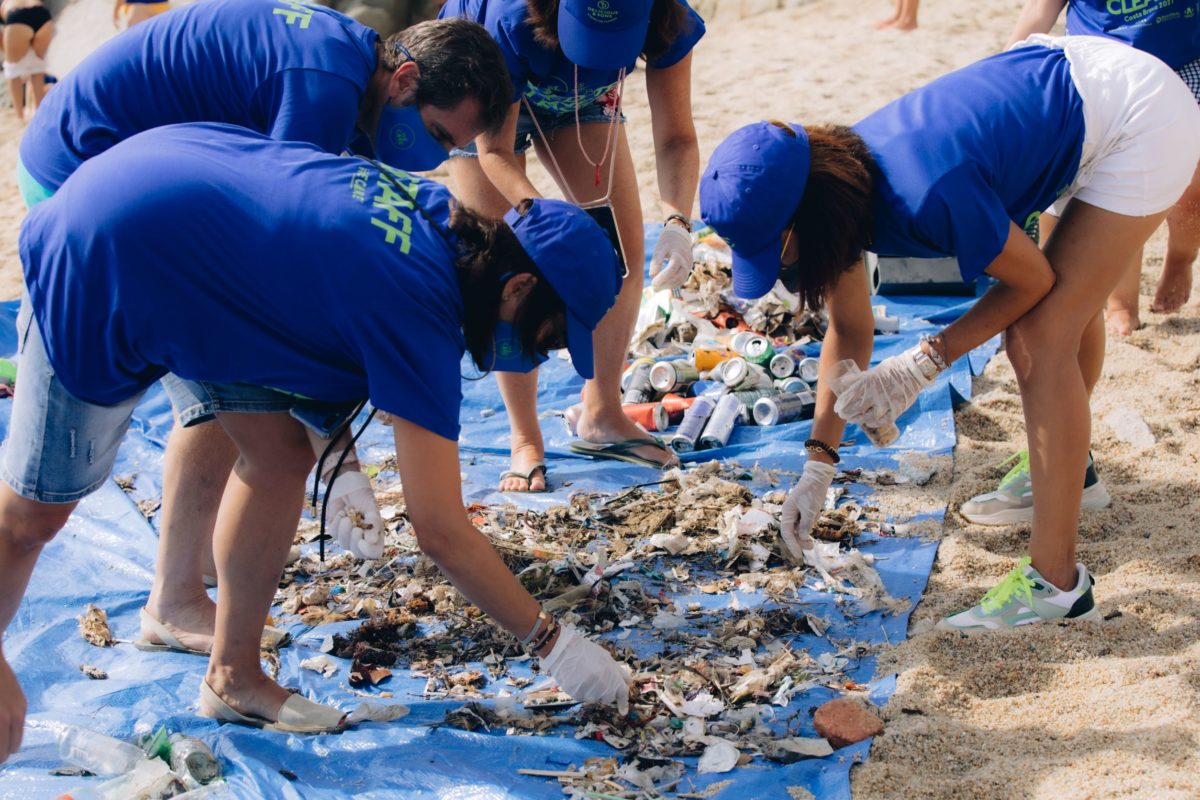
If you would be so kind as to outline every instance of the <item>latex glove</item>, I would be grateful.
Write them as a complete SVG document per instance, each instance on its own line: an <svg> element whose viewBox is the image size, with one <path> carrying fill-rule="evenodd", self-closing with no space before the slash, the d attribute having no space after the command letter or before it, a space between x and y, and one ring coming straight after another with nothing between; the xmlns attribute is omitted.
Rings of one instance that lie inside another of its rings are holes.
<svg viewBox="0 0 1200 800"><path fill-rule="evenodd" d="M667 224L661 232L652 255L651 266L652 287L656 290L667 289L678 289L685 283L690 274L693 264L691 234L680 225Z"/></svg>
<svg viewBox="0 0 1200 800"><path fill-rule="evenodd" d="M550 653L541 659L542 666L552 675L562 689L574 699L585 703L616 704L621 715L627 713L629 691L627 674L605 649L577 632L573 627L564 624Z"/></svg>
<svg viewBox="0 0 1200 800"><path fill-rule="evenodd" d="M825 504L827 493L837 472L836 466L810 460L805 463L801 478L785 500L781 517L781 542L783 555L795 564L810 563L813 542L810 534Z"/></svg>
<svg viewBox="0 0 1200 800"><path fill-rule="evenodd" d="M916 361L916 354L920 352L919 345L896 356L890 357L856 378L847 381L835 404L834 410L842 419L861 426L879 429L893 426L897 418L913 403L920 392L933 383L936 377L926 378Z"/></svg>
<svg viewBox="0 0 1200 800"><path fill-rule="evenodd" d="M339 545L360 559L374 559L382 556L384 548L384 526L368 476L360 471L353 470L337 475L329 489L327 519L331 521L330 528Z"/></svg>

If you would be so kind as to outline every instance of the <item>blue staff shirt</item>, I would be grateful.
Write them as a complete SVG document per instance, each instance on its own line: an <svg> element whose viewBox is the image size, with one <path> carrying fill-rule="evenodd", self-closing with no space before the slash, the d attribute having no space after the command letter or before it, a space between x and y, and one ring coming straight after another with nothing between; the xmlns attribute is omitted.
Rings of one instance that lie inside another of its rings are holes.
<svg viewBox="0 0 1200 800"><path fill-rule="evenodd" d="M1104 36L1120 40L1156 56L1175 69L1189 62L1200 58L1200 0L1069 0L1067 7L1066 27L1068 34Z"/></svg>
<svg viewBox="0 0 1200 800"><path fill-rule="evenodd" d="M1002 251L1009 234L1009 220L1026 229L1071 184L1078 170L1084 133L1082 102L1072 81L1069 63L1062 51L1039 46L1006 51L946 75L878 110L853 127L874 154L881 172L876 181L872 250L882 255L914 257L956 257L965 281L978 277Z"/></svg>
<svg viewBox="0 0 1200 800"><path fill-rule="evenodd" d="M205 0L157 16L109 40L63 78L47 96L21 140L19 155L30 175L49 190L57 190L81 163L140 131L175 123L209 121L237 124L279 139L309 142L331 153L341 152L351 139L369 78L376 68L375 32L328 8L287 0Z"/></svg>
<svg viewBox="0 0 1200 800"><path fill-rule="evenodd" d="M449 218L451 195L439 184L394 171L399 189L368 161L325 154L311 144L277 141L235 126L201 123L157 128L135 136L83 164L59 192L29 211L18 244L32 305L52 363L65 389L89 403L111 404L128 398L169 372L191 380L259 385L330 403L369 398L374 405L450 440L458 437L463 308L448 231L433 224L413 207L410 190L439 226Z"/></svg>
<svg viewBox="0 0 1200 800"><path fill-rule="evenodd" d="M578 92L576 92L576 68L559 47L549 48L535 39L533 29L528 22L526 0L447 0L440 13L441 18L464 17L482 24L498 43L505 58L516 93L514 102L525 96L536 110L552 116L574 113L576 95L582 108L598 102L615 106L617 97L610 95L617 83L619 71L578 68ZM652 68L671 67L688 55L705 32L704 22L684 0L677 0L687 11L683 29L665 53L646 65ZM633 72L636 63L631 63L625 72Z"/></svg>

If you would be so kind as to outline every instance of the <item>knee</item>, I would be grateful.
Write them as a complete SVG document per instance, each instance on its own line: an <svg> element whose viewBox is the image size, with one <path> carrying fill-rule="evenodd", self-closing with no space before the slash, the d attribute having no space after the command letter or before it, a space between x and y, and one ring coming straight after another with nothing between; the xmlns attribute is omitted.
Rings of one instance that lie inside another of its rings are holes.
<svg viewBox="0 0 1200 800"><path fill-rule="evenodd" d="M297 439L276 442L269 452L242 452L238 467L239 476L248 483L264 482L270 484L283 482L304 484L315 463L315 457L306 438L301 437Z"/></svg>
<svg viewBox="0 0 1200 800"><path fill-rule="evenodd" d="M65 525L76 504L61 505L41 503L17 497L7 492L0 506L0 535L14 547L24 551L40 548L50 542Z"/></svg>
<svg viewBox="0 0 1200 800"><path fill-rule="evenodd" d="M1012 324L1006 332L1006 351L1019 383L1024 384L1039 370L1051 370L1058 369L1060 365L1074 358L1074 352L1065 344L1067 337L1063 336L1061 331L1057 334L1046 326L1037 315L1026 315Z"/></svg>

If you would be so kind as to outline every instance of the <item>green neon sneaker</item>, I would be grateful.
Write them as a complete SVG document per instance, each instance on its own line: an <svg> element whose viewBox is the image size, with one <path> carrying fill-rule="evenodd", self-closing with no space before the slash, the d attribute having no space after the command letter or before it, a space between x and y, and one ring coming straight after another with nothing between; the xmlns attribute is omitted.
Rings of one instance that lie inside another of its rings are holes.
<svg viewBox="0 0 1200 800"><path fill-rule="evenodd" d="M1015 460L1016 464L1001 480L995 491L975 496L960 507L960 514L970 522L985 525L1004 525L1033 522L1033 493L1030 475L1028 450L1021 450L997 466L1002 467ZM1097 510L1107 507L1111 501L1111 497L1095 470L1093 459L1089 453L1081 505L1081 510Z"/></svg>
<svg viewBox="0 0 1200 800"><path fill-rule="evenodd" d="M940 630L976 631L1009 628L1040 622L1062 619L1097 620L1100 616L1094 602L1092 589L1094 580L1083 564L1077 564L1077 580L1075 588L1069 591L1059 590L1043 578L1031 565L1028 555L998 584L986 593L978 605L944 619L936 626Z"/></svg>

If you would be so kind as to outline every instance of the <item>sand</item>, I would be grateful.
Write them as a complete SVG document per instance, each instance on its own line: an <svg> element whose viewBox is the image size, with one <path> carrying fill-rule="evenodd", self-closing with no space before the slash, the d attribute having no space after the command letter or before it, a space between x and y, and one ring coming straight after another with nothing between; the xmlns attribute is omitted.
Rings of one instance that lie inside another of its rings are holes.
<svg viewBox="0 0 1200 800"><path fill-rule="evenodd" d="M1082 520L1079 554L1097 577L1096 596L1107 621L971 637L928 632L934 620L976 601L1024 553L1028 528L973 526L951 510L942 529L922 532L944 538L926 596L913 616L912 638L882 655L880 673L899 672L898 691L883 712L888 726L852 779L857 798L1196 798L1200 793L1200 550L1193 531L1200 511L1200 291L1180 314L1144 314L1145 328L1111 347L1094 400L1094 456L1115 502ZM746 122L772 116L806 122L852 122L915 86L1003 47L1021 5L1018 0L978 3L926 0L917 32L874 31L870 23L889 14L893 4L884 0L866 5L819 1L741 19L724 9L695 53L694 107L703 160L724 136ZM1024 445L1023 424L1011 366L1001 354L975 382L976 401L958 412L959 441L952 470L919 489L889 488L881 498L898 510L938 501L954 507L974 494L991 488L1003 472L994 465ZM11 174L21 127L6 108L0 113L0 298L16 298L21 287L15 239L22 209ZM630 138L648 220L658 217L653 153L643 82L635 75L626 88ZM106 34L98 23L108 0L85 0L62 15L51 67L73 64ZM1099 420L1123 405L1142 413L1158 443L1145 451L1122 442ZM1148 309L1166 243L1161 230L1148 245L1141 306ZM534 169L535 184L552 186L544 172Z"/></svg>

